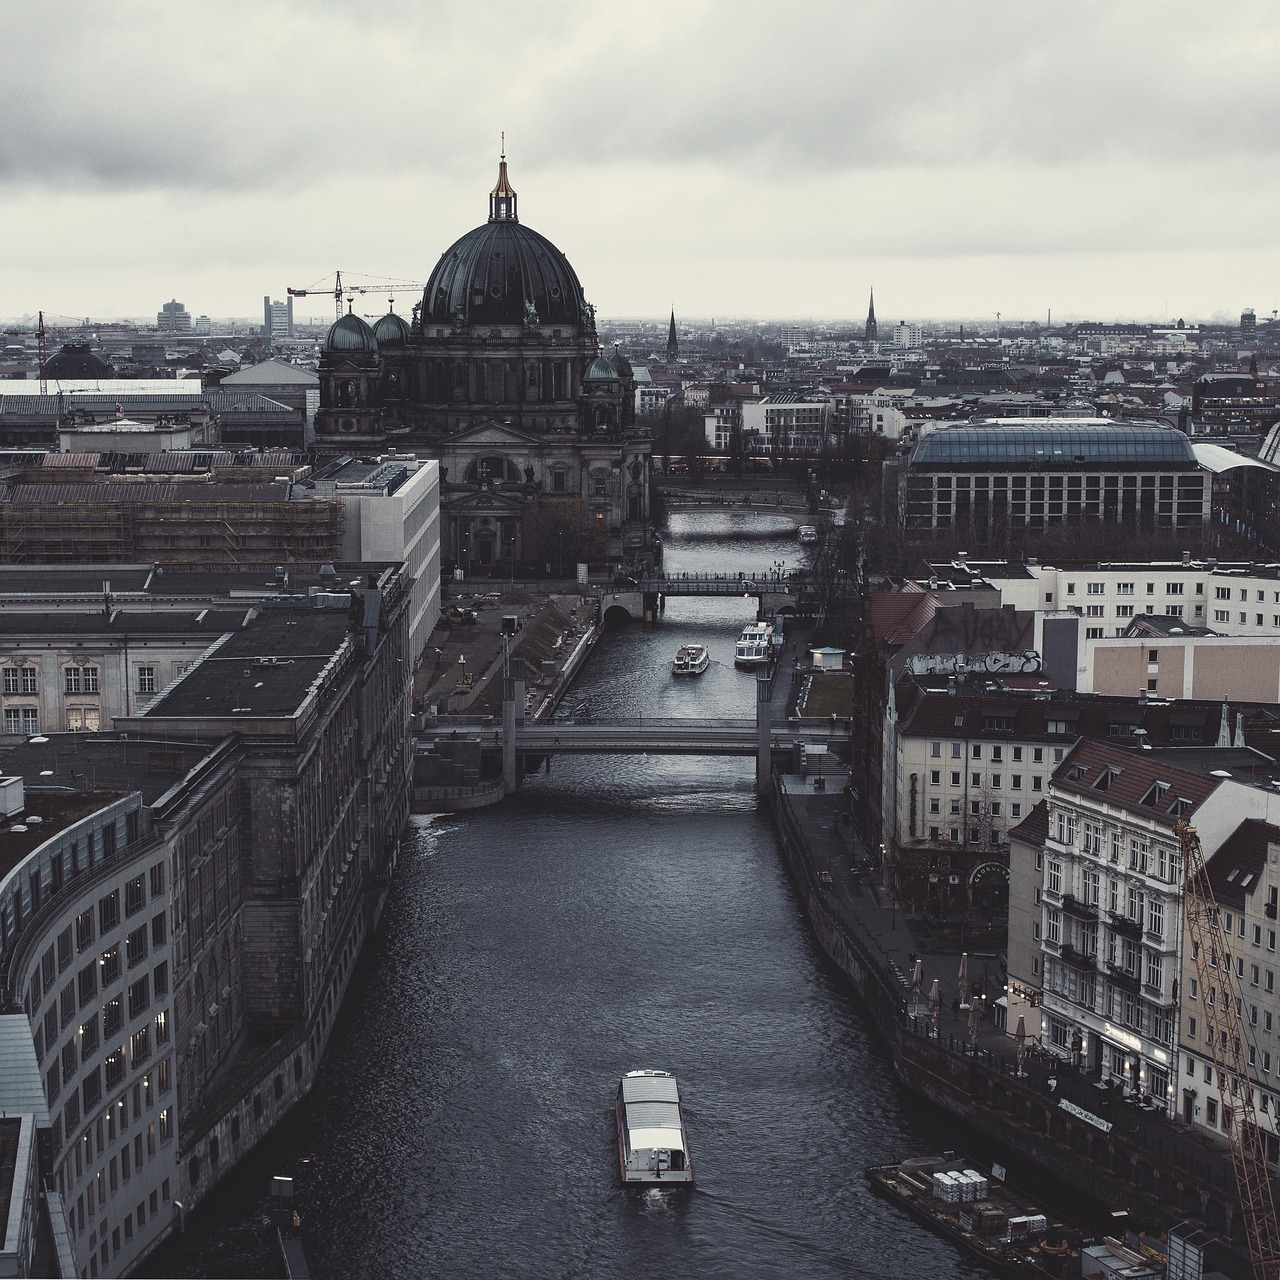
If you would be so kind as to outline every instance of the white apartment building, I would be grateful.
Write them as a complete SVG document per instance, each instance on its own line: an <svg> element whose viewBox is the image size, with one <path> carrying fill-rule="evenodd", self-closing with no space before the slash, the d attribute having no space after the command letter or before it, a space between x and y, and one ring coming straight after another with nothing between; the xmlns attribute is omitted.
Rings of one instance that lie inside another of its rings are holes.
<svg viewBox="0 0 1280 1280"><path fill-rule="evenodd" d="M1043 1046L1104 1080L1116 1082L1154 1108L1172 1114L1178 1107L1180 995L1184 991L1182 853L1174 825L1183 817L1197 827L1207 857L1211 857L1243 819L1280 816L1280 795L1250 775L1271 762L1247 750L1134 750L1084 738L1073 747L1055 773L1048 797L1048 831L1034 873L1038 878L1040 917L1035 923L1042 956Z"/></svg>
<svg viewBox="0 0 1280 1280"><path fill-rule="evenodd" d="M727 452L730 448L735 430L741 430L743 422L742 407L739 401L733 400L728 402L710 406L704 417L704 433L708 447L719 452Z"/></svg>
<svg viewBox="0 0 1280 1280"><path fill-rule="evenodd" d="M822 448L829 411L828 401L824 398L803 399L795 394L785 393L742 404L742 427L748 451L773 451L782 450L795 453L816 453Z"/></svg>
<svg viewBox="0 0 1280 1280"><path fill-rule="evenodd" d="M892 329L892 342L895 347L906 349L917 349L923 346L924 335L922 326L917 323L909 323L903 319Z"/></svg>
<svg viewBox="0 0 1280 1280"><path fill-rule="evenodd" d="M1059 568L1030 561L1024 565L959 560L952 566L936 566L940 573L959 567L999 588L1001 604L1025 611L1077 610L1085 620L1087 639L1122 635L1135 615L1150 614L1177 619L1196 627L1206 627L1225 636L1271 636L1280 631L1280 565L1194 561L1188 555L1180 562L1129 563L1121 562Z"/></svg>

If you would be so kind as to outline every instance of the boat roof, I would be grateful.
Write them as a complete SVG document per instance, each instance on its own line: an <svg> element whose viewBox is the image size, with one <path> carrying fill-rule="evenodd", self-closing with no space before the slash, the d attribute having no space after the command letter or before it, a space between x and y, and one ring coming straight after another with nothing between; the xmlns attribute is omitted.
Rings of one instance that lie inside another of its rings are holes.
<svg viewBox="0 0 1280 1280"><path fill-rule="evenodd" d="M651 1148L685 1150L679 1103L678 1086L671 1075L627 1074L621 1083L628 1143L630 1149Z"/></svg>

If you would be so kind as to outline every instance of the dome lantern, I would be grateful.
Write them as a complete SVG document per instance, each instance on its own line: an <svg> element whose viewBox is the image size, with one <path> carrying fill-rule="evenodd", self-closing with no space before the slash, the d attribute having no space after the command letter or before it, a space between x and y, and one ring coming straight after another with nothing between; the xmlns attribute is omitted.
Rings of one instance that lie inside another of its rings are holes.
<svg viewBox="0 0 1280 1280"><path fill-rule="evenodd" d="M505 156L505 133L503 133L503 143L500 159L499 175L497 183L490 193L489 204L489 222L518 221L517 212L517 196L509 181Z"/></svg>

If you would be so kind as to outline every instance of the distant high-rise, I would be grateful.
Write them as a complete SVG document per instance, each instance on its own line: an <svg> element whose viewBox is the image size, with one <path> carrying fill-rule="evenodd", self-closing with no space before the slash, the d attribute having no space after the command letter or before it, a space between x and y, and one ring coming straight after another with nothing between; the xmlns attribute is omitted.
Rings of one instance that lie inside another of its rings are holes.
<svg viewBox="0 0 1280 1280"><path fill-rule="evenodd" d="M162 305L161 310L157 314L156 326L161 333L189 333L193 327L191 317L184 304L175 299Z"/></svg>
<svg viewBox="0 0 1280 1280"><path fill-rule="evenodd" d="M674 363L678 358L679 350L674 311L672 308L670 320L666 351L668 360Z"/></svg>
<svg viewBox="0 0 1280 1280"><path fill-rule="evenodd" d="M294 336L293 297L289 297L286 302L272 301L269 295L264 295L264 320L261 334L266 338L289 337Z"/></svg>
<svg viewBox="0 0 1280 1280"><path fill-rule="evenodd" d="M1245 308L1240 317L1240 328L1242 335L1252 335L1256 330L1256 314L1253 308Z"/></svg>
<svg viewBox="0 0 1280 1280"><path fill-rule="evenodd" d="M868 342L878 341L878 330L874 307L874 289L872 288L870 294L869 308L865 326L864 339Z"/></svg>

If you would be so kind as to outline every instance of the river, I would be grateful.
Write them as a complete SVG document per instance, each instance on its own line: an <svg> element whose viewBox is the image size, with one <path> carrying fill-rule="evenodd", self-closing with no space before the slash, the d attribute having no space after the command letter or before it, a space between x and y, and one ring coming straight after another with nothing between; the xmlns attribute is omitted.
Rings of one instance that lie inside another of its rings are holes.
<svg viewBox="0 0 1280 1280"><path fill-rule="evenodd" d="M383 924L354 979L311 1096L189 1221L186 1236L154 1260L151 1274L233 1276L277 1274L263 1215L272 1173L295 1176L309 1261L315 1277L902 1277L986 1275L869 1191L861 1172L869 1162L962 1144L958 1131L900 1091L854 997L815 948L752 783L751 760L600 757L557 761L498 809L414 821ZM598 715L753 715L754 676L734 670L731 646L752 602L673 600L652 632L634 625L605 635L573 692ZM680 1078L697 1188L646 1191L618 1186L612 1099L620 1074L636 1067L668 1068ZM759 572L778 562L801 563L792 522L757 515L675 515L667 539L667 571ZM668 665L677 645L708 643L714 665L697 680L672 680Z"/></svg>

